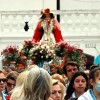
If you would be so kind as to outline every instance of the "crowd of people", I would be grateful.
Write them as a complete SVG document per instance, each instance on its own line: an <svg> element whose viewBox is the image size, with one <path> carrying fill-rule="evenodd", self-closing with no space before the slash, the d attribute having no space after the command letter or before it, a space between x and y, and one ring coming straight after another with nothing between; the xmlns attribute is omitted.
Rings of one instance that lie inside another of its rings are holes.
<svg viewBox="0 0 100 100"><path fill-rule="evenodd" d="M64 77L61 75L57 73L53 73L52 75L49 73L44 69L34 64L33 65L29 65L27 69L26 69L22 72L18 72L13 68L9 67L5 68L2 70L0 70L0 100L100 100L100 67L99 65L95 65L91 66L90 71L89 69L89 74L87 74L83 71L80 71L79 67L80 67L78 63L73 61L68 61L63 67L63 71L66 77ZM50 9L44 9L46 10L42 11L42 15L34 33L33 38L32 40L35 42L41 42L39 41L43 38L46 42L49 46L52 42L52 38L51 33L53 34L55 42L59 43L57 42L63 41L63 37L62 37L59 25L53 14L53 13L50 12Z"/></svg>
<svg viewBox="0 0 100 100"><path fill-rule="evenodd" d="M96 65L97 66L93 65L90 70L89 74L88 76L85 72L79 71L78 63L70 61L63 67L63 71L65 72L66 78L61 75L57 73L55 73L52 75L49 74L45 69L41 68L36 65L31 65L24 71L20 73L16 72L18 71L14 71L6 72L6 69L0 70L0 100L100 100L100 67Z"/></svg>

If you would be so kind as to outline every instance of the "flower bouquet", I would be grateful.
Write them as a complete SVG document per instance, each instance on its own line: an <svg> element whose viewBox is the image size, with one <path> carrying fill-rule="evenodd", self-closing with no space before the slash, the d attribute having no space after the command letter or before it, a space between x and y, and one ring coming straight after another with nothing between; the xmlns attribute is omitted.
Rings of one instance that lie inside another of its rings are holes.
<svg viewBox="0 0 100 100"><path fill-rule="evenodd" d="M30 54L29 55L31 59L37 63L41 62L42 61L47 61L47 62L51 61L54 57L54 51L49 49L51 48L46 44L39 44L30 50Z"/></svg>
<svg viewBox="0 0 100 100"><path fill-rule="evenodd" d="M35 43L34 45L33 41L29 40L30 41L24 41L23 48L21 50L22 55L28 58L30 49L34 47Z"/></svg>
<svg viewBox="0 0 100 100"><path fill-rule="evenodd" d="M74 46L69 45L67 50L66 53L67 61L74 61L78 63L80 65L82 61L81 60L83 52L82 50Z"/></svg>
<svg viewBox="0 0 100 100"><path fill-rule="evenodd" d="M67 52L68 60L75 60L76 58L76 62L82 55L83 51L80 49L74 46L68 46Z"/></svg>
<svg viewBox="0 0 100 100"><path fill-rule="evenodd" d="M3 54L3 59L5 59L8 63L9 64L11 63L9 62L15 61L16 63L17 64L19 60L20 54L19 53L18 46L9 46L5 48L1 53L2 56Z"/></svg>
<svg viewBox="0 0 100 100"><path fill-rule="evenodd" d="M69 44L65 41L62 41L56 44L55 45L54 51L55 51L56 56L60 57L64 57L65 55Z"/></svg>
<svg viewBox="0 0 100 100"><path fill-rule="evenodd" d="M59 42L58 44L56 44L54 49L56 56L60 57L64 57L64 63L68 61L74 61L78 63L80 66L81 62L81 59L83 51L80 49L76 47L69 44L67 43L69 42L63 41Z"/></svg>

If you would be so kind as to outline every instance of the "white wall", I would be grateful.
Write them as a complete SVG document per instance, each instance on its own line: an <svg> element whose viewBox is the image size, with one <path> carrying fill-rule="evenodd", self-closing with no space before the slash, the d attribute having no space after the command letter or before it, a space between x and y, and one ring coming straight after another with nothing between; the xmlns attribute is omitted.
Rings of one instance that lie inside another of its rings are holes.
<svg viewBox="0 0 100 100"><path fill-rule="evenodd" d="M79 9L83 10L84 8L84 10L89 9L87 10L96 9L100 9L100 0L60 0L61 2L61 9L64 10L70 10L75 9L73 10Z"/></svg>
<svg viewBox="0 0 100 100"><path fill-rule="evenodd" d="M54 10L56 9L56 5L55 7L56 4L56 0L0 0L0 11L14 11L18 10L16 11L21 10L41 10L41 9L49 7L50 8Z"/></svg>
<svg viewBox="0 0 100 100"><path fill-rule="evenodd" d="M10 11L8 10L13 11L11 10L15 11L18 10L16 11L21 10L41 10L41 9L49 7L50 9L55 10L56 10L56 4L57 0L0 0L0 11ZM79 9L83 9L81 10L86 9L91 9L89 10L94 9L100 9L100 0L60 0L61 4L61 10L70 10L75 9L73 10Z"/></svg>
<svg viewBox="0 0 100 100"><path fill-rule="evenodd" d="M90 47L91 47L91 44L96 44L98 50L100 53L100 13L99 11L96 15L95 12L96 10L97 12L100 8L100 0L60 0L61 4L61 10L72 10L76 12L70 12L72 13L71 16L69 11L69 14L63 14L62 12L62 23L61 27L63 30L61 31L65 34L63 35L65 40L70 42L71 44L75 44L79 46L80 48L84 50L84 52L90 54L94 56L95 56L99 53L93 48L87 48L86 49L86 45L90 45ZM52 10L56 10L56 4L57 0L0 0L0 13L3 11L26 11L26 15L24 16L28 15L27 11L30 10L40 10L47 7L51 9ZM21 47L24 40L31 39L33 35L33 28L31 28L31 31L25 32L24 29L22 31L12 32L4 32L1 27L5 25L4 29L8 28L10 25L13 27L17 27L14 25L19 25L18 23L14 23L15 19L12 21L11 22L13 24L9 24L10 22L11 21L7 21L7 19L10 14L4 13L3 12L0 16L0 51L7 46L13 44L18 45ZM21 27L23 28L24 24L25 21L23 21L25 17L24 17L21 15L22 20L20 21L18 22L21 23ZM30 18L30 23L32 27L37 24L34 24L33 19L32 20L29 14L28 18ZM80 12L83 14L78 15L76 10L85 10L86 14L84 12ZM11 16L17 19L17 15L16 13L14 17L12 13ZM94 11L92 14L91 11L94 10ZM92 20L88 19L91 18ZM90 10L90 12L87 11ZM6 21L5 22L5 23L2 22ZM77 30L74 29L76 28ZM68 28L69 26L69 30ZM95 34L96 32L96 36ZM81 19L82 18L84 19ZM22 21L22 24L21 22ZM91 22L92 21L94 22ZM84 27L85 26L87 27ZM92 29L94 30L91 30Z"/></svg>

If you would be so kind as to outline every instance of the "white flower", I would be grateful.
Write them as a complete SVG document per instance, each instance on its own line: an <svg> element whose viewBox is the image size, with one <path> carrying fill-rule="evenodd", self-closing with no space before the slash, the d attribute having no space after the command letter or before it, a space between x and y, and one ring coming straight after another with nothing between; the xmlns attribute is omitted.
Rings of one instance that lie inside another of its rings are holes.
<svg viewBox="0 0 100 100"><path fill-rule="evenodd" d="M40 57L43 58L43 56Z"/></svg>
<svg viewBox="0 0 100 100"><path fill-rule="evenodd" d="M45 47L45 45L41 45L41 48L44 49Z"/></svg>
<svg viewBox="0 0 100 100"><path fill-rule="evenodd" d="M51 49L50 48L47 44L46 47L47 49Z"/></svg>
<svg viewBox="0 0 100 100"><path fill-rule="evenodd" d="M45 57L48 58L48 55Z"/></svg>
<svg viewBox="0 0 100 100"><path fill-rule="evenodd" d="M37 49L40 48L40 45L38 45L33 49Z"/></svg>

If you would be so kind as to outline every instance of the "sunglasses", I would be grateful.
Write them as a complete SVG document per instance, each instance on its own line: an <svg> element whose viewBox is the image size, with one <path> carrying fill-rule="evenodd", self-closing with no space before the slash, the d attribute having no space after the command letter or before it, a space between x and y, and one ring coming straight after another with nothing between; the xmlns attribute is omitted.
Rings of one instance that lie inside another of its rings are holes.
<svg viewBox="0 0 100 100"><path fill-rule="evenodd" d="M0 84L2 82L6 82L6 78L0 78Z"/></svg>
<svg viewBox="0 0 100 100"><path fill-rule="evenodd" d="M9 87L13 86L14 88L16 84L8 83L7 82L7 86Z"/></svg>

